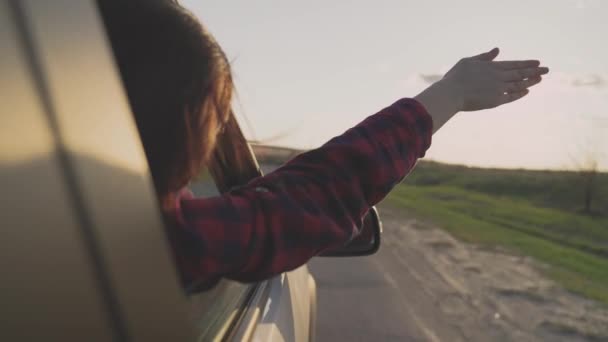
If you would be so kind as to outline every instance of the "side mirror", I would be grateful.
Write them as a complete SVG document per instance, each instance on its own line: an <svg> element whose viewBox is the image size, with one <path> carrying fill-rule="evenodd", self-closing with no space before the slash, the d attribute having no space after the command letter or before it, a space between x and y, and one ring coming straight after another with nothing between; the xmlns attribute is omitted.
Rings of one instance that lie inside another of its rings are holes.
<svg viewBox="0 0 608 342"><path fill-rule="evenodd" d="M378 250L380 246L382 229L382 224L377 209L373 206L364 219L363 225L360 234L343 246L339 248L323 252L318 256L331 257L342 257L365 256L375 254Z"/></svg>

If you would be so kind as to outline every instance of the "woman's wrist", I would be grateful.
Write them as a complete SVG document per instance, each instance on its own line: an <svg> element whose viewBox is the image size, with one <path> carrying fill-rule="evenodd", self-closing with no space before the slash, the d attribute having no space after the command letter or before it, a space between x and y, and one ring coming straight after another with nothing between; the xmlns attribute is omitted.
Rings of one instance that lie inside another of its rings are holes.
<svg viewBox="0 0 608 342"><path fill-rule="evenodd" d="M433 120L433 134L458 112L462 109L463 103L462 96L459 95L458 89L445 80L440 80L430 86L414 98L416 100L423 105L432 118Z"/></svg>

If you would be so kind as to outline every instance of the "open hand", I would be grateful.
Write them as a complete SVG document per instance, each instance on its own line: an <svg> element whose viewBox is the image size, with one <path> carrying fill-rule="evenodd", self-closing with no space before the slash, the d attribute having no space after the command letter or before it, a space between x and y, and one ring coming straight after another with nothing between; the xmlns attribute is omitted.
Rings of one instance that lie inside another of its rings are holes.
<svg viewBox="0 0 608 342"><path fill-rule="evenodd" d="M541 76L548 73L548 68L539 66L540 62L536 60L502 61L493 61L499 55L499 49L495 48L490 51L479 55L462 59L446 74L440 82L451 88L454 94L460 98L460 111L473 111L497 107L503 104L515 101L528 94L528 88L541 82Z"/></svg>
<svg viewBox="0 0 608 342"><path fill-rule="evenodd" d="M437 82L432 85L415 97L427 110L433 119L433 131L434 133L459 111L473 111L492 108L520 99L529 93L528 88L541 82L541 76L548 73L548 68L540 66L540 62L536 60L504 61L493 61L498 55L500 49L496 48L488 52L475 56L462 59Z"/></svg>

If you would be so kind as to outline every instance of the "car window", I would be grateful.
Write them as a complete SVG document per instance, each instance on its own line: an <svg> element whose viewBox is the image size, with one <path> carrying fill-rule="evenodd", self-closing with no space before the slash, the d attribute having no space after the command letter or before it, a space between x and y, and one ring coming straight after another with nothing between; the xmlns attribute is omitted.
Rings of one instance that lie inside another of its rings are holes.
<svg viewBox="0 0 608 342"><path fill-rule="evenodd" d="M256 286L227 280L222 280L211 289L191 295L189 298L191 317L195 325L198 340L209 340L222 337L227 333L233 323L239 316L243 309L247 299ZM203 170L198 178L190 184L190 188L196 197L210 197L219 195L220 191L216 183L208 169Z"/></svg>
<svg viewBox="0 0 608 342"><path fill-rule="evenodd" d="M198 177L188 186L196 197L208 197L217 196L235 187L243 185L253 178L261 174L255 157L241 130L236 118L231 117L224 128L224 132L218 136L217 145L208 168L203 169ZM246 301L256 291L257 284L244 284L227 280L222 280L211 289L192 295L189 298L192 318L197 328L197 332L199 340L207 340L221 337L226 335L246 308Z"/></svg>

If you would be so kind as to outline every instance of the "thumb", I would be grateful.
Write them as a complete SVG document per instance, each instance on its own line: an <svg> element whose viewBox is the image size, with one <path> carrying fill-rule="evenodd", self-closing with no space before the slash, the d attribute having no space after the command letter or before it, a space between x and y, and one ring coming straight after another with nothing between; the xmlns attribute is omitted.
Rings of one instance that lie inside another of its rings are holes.
<svg viewBox="0 0 608 342"><path fill-rule="evenodd" d="M491 61L495 59L498 55L500 51L499 50L498 48L493 48L493 49L487 52L474 56L470 57L470 59L482 61Z"/></svg>

